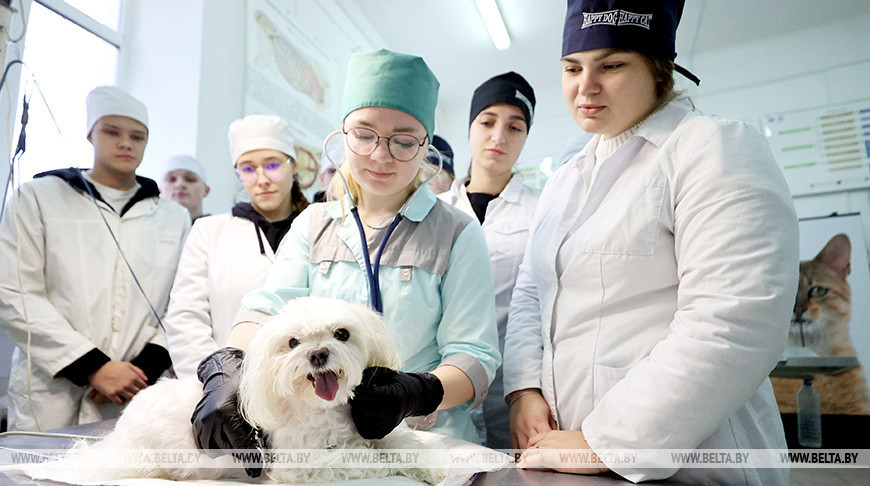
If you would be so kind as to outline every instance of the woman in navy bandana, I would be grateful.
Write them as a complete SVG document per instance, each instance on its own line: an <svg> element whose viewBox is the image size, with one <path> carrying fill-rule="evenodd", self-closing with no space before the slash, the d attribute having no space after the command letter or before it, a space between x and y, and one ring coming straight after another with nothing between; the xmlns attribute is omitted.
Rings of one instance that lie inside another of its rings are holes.
<svg viewBox="0 0 870 486"><path fill-rule="evenodd" d="M797 283L798 258L796 217L788 188L764 137L744 123L696 114L689 102L674 92L674 70L697 82L697 78L675 63L674 39L683 1L568 1L562 51L562 89L573 119L583 130L597 135L552 176L542 193L512 300L504 353L505 390L510 408L513 446L527 449L519 467L545 467L572 473L596 473L610 470L634 482L668 478L695 484L788 484L788 471L766 461L758 450L787 448L768 374L782 354ZM752 452L757 463L744 467L686 468L670 453L698 449L728 450L735 462L740 451ZM577 455L578 462L560 462L566 455L547 452L553 448L593 451L596 457Z"/></svg>

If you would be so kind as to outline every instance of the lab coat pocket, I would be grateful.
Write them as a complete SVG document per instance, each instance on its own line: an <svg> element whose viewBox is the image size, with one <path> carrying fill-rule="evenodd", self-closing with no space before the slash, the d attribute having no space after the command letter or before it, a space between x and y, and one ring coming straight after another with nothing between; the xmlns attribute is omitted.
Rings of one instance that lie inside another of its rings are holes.
<svg viewBox="0 0 870 486"><path fill-rule="evenodd" d="M487 235L487 243L491 256L493 262L499 261L504 263L518 266L522 258L529 231L528 222L524 220L517 220L513 221L507 221L492 229Z"/></svg>
<svg viewBox="0 0 870 486"><path fill-rule="evenodd" d="M588 252L618 255L654 255L666 182L664 177L647 175L637 180L615 185L608 196L595 213L583 226L582 230L585 234L583 250Z"/></svg>
<svg viewBox="0 0 870 486"><path fill-rule="evenodd" d="M611 390L617 383L623 379L631 368L631 366L621 367L612 367L595 364L593 366L593 408L598 406L605 394Z"/></svg>
<svg viewBox="0 0 870 486"><path fill-rule="evenodd" d="M179 241L179 236L177 233L163 232L157 232L153 235L154 241L153 246L150 247L154 249L154 256L153 265L158 268L175 271L182 246Z"/></svg>
<svg viewBox="0 0 870 486"><path fill-rule="evenodd" d="M181 249L181 244L178 233L158 231L148 232L142 231L142 242L145 246L140 249L124 249L138 279L145 278L146 283L142 282L148 293L155 297L149 297L155 300L157 295L165 295L168 299L168 289L171 288L177 267ZM156 306L165 305L156 300L152 304ZM137 263L131 260L136 257ZM135 257L136 253L142 256Z"/></svg>

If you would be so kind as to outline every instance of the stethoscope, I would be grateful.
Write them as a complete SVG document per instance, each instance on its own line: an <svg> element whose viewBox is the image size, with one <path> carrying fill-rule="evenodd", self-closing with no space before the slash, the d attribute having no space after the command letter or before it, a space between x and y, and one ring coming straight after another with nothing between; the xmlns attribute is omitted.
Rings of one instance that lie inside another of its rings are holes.
<svg viewBox="0 0 870 486"><path fill-rule="evenodd" d="M401 207L388 227L378 247L373 265L371 260L363 224L354 201L350 194L349 186L337 163L332 158L327 149L329 141L336 135L343 135L342 130L336 130L326 137L323 144L323 153L336 170L336 173L340 178L345 190L344 201L350 208L350 212L356 224L359 233L365 267L365 271L369 289L369 298L371 307L379 313L383 313L383 304L379 281L379 275L380 259L390 237L398 225L413 200L424 186L425 186L441 172L443 165L442 155L435 147L429 144L429 150L433 150L438 157L438 170L424 181L420 185Z"/></svg>

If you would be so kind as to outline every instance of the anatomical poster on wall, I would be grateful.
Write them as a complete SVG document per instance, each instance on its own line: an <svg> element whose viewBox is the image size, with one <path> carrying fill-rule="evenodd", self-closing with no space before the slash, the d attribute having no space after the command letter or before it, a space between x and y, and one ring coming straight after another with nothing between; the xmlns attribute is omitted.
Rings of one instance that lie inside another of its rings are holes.
<svg viewBox="0 0 870 486"><path fill-rule="evenodd" d="M286 120L295 134L299 184L303 189L312 188L317 179L323 140L331 132L337 128L336 122L340 101L340 86L336 79L343 78L347 53L337 50L330 39L338 28L316 2L297 1L247 0L247 22L245 114L261 113L275 114Z"/></svg>
<svg viewBox="0 0 870 486"><path fill-rule="evenodd" d="M859 367L832 374L816 374L812 385L820 395L822 414L870 415L870 391L867 380L867 366L870 362L870 277L861 216L857 214L801 219L800 224L800 280L789 330L789 343L784 355L802 357L857 357ZM791 378L772 378L778 404L782 413L794 413L796 395L804 380Z"/></svg>
<svg viewBox="0 0 870 486"><path fill-rule="evenodd" d="M846 103L832 104L823 107L766 115L762 119L762 127L776 158L786 177L791 193L795 196L833 192L870 187L870 98Z"/></svg>

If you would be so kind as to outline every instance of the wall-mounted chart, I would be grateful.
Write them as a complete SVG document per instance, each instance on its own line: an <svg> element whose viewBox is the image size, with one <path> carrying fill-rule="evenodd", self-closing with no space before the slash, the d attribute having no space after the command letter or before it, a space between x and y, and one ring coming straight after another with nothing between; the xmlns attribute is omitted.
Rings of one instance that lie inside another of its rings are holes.
<svg viewBox="0 0 870 486"><path fill-rule="evenodd" d="M870 99L829 105L822 107L767 115L763 117L762 125L775 157L787 179L791 193L795 196L832 192L870 187Z"/></svg>

